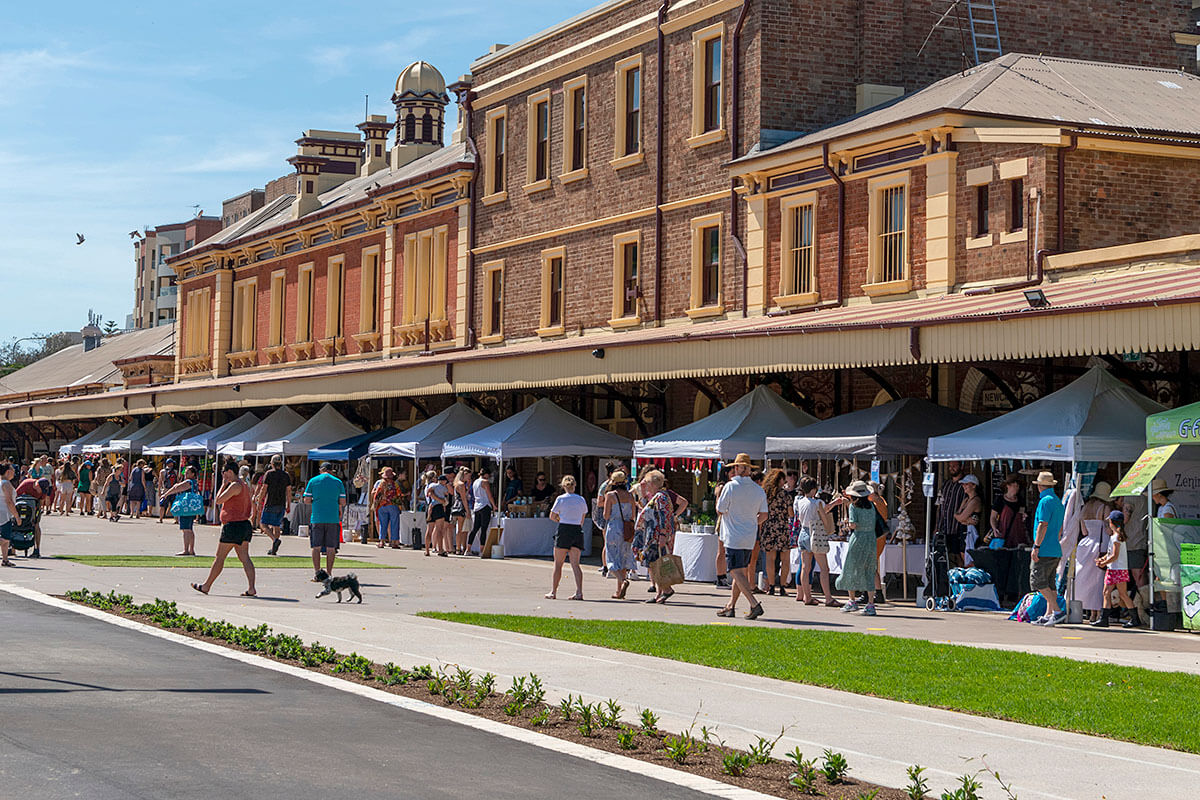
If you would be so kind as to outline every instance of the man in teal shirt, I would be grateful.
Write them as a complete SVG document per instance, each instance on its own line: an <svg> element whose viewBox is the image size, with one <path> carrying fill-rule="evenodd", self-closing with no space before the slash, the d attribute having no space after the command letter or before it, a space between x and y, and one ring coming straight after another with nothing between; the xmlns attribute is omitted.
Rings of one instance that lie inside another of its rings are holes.
<svg viewBox="0 0 1200 800"><path fill-rule="evenodd" d="M1065 514L1063 503L1053 489L1057 482L1049 471L1042 471L1034 482L1041 490L1034 518L1034 540L1031 556L1030 582L1032 590L1041 593L1047 602L1047 612L1035 624L1053 626L1066 620L1066 613L1058 606L1055 582L1058 565L1062 555L1060 540Z"/></svg>
<svg viewBox="0 0 1200 800"><path fill-rule="evenodd" d="M342 511L347 502L345 487L342 481L332 474L332 465L328 462L321 462L318 475L309 480L304 490L303 499L311 504L309 532L312 560L314 567L314 582L320 582L315 574L320 571L322 551L326 556L326 573L332 577L335 558L340 544L340 532Z"/></svg>

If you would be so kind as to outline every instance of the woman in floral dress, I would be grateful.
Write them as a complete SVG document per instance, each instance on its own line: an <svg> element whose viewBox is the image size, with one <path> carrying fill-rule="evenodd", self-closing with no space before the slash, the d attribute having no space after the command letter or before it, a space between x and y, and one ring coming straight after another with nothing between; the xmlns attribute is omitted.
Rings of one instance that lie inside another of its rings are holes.
<svg viewBox="0 0 1200 800"><path fill-rule="evenodd" d="M765 569L769 595L775 595L777 586L779 596L787 596L785 589L787 574L790 570L790 523L793 494L785 489L786 473L783 469L772 469L765 475L763 486L768 502L768 517L759 529L758 542L765 555Z"/></svg>
<svg viewBox="0 0 1200 800"><path fill-rule="evenodd" d="M669 544L674 534L674 523L673 504L669 495L664 489L665 477L661 471L652 470L643 477L641 484L643 494L647 499L636 520L633 549L639 556L640 560L648 566L659 558L661 552L670 553ZM657 587L656 596L645 602L664 604L675 592L669 587Z"/></svg>

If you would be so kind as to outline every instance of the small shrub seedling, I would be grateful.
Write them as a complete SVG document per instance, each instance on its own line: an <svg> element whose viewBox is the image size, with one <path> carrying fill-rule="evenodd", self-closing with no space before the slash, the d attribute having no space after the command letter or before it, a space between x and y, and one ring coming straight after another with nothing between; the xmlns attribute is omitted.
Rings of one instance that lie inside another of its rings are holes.
<svg viewBox="0 0 1200 800"><path fill-rule="evenodd" d="M674 762L681 765L685 764L693 751L694 745L693 741L690 737L681 735L682 736L667 736L663 741L665 751Z"/></svg>
<svg viewBox="0 0 1200 800"><path fill-rule="evenodd" d="M651 709L642 709L640 717L643 731L647 733L652 734L656 732L659 719Z"/></svg>
<svg viewBox="0 0 1200 800"><path fill-rule="evenodd" d="M735 777L743 776L749 768L752 761L752 756L748 753L733 751L724 753L722 760L722 773Z"/></svg>
<svg viewBox="0 0 1200 800"><path fill-rule="evenodd" d="M904 790L908 800L925 800L929 790L928 781L924 774L926 769L918 765L910 765L906 771L909 779L909 783Z"/></svg>
<svg viewBox="0 0 1200 800"><path fill-rule="evenodd" d="M623 750L631 750L635 748L638 731L628 727L624 727L617 731L616 737L619 748Z"/></svg>

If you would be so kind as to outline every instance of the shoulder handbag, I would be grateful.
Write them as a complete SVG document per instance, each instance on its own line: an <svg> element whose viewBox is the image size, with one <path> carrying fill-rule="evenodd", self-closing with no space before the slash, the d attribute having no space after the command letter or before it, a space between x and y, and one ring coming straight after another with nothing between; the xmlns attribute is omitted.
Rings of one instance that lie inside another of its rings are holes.
<svg viewBox="0 0 1200 800"><path fill-rule="evenodd" d="M188 491L179 493L175 498L170 507L171 514L176 517L187 516L198 516L202 514L204 509L203 497L196 489L193 481L192 486Z"/></svg>
<svg viewBox="0 0 1200 800"><path fill-rule="evenodd" d="M619 496L614 493L622 521L622 534L624 542L632 542L636 534L634 521L626 518L624 511L623 505L620 500Z"/></svg>

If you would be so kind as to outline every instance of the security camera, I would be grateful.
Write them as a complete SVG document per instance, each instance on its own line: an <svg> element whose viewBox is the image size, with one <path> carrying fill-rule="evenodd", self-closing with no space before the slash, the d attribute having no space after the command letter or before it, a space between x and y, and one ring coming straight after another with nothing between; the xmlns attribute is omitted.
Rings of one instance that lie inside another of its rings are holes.
<svg viewBox="0 0 1200 800"><path fill-rule="evenodd" d="M602 348L598 348L591 351L592 356L598 359L603 359L605 355L605 350Z"/></svg>

